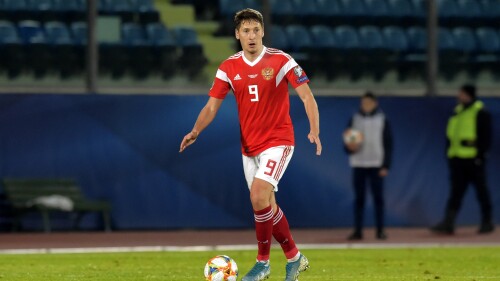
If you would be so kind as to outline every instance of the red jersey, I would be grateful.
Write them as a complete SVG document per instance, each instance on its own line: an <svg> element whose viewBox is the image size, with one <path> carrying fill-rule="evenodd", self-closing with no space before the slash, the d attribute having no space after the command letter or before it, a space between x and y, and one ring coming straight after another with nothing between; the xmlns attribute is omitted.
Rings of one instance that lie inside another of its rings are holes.
<svg viewBox="0 0 500 281"><path fill-rule="evenodd" d="M305 73L291 56L279 50L264 47L260 56L252 62L246 59L241 51L230 57L221 64L218 70L212 87L209 92L209 96L220 99L224 99L231 88L237 101L240 126L242 153L247 156L254 156L271 147L283 145L294 145L294 136L293 127L289 113L289 103L288 82L295 88L310 81Z"/></svg>

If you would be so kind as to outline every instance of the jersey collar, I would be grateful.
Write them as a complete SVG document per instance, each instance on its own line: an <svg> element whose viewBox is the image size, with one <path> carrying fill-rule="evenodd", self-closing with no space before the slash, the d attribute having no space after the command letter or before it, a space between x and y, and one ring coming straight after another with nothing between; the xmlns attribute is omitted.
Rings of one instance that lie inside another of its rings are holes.
<svg viewBox="0 0 500 281"><path fill-rule="evenodd" d="M243 53L242 57L243 59L246 64L253 67L254 66L260 61L266 52L267 48L264 46L263 45L263 49L260 55L252 62L247 59L244 55Z"/></svg>

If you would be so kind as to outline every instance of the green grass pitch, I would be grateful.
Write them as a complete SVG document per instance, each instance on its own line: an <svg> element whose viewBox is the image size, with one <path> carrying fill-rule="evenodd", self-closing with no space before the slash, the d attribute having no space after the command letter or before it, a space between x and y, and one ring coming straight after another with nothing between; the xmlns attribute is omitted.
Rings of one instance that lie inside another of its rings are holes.
<svg viewBox="0 0 500 281"><path fill-rule="evenodd" d="M474 280L500 280L500 247L492 247L476 248L465 247L461 248L426 248L404 249L348 249L302 250L309 259L311 268L300 275L300 281L315 280ZM212 251L210 252L155 252L133 253L71 254L54 254L0 255L0 280L16 281L43 280L57 281L86 280L162 280L175 281L204 280L203 271L206 260L218 254L227 254L237 261L240 271L239 280L253 264L256 251ZM274 249L271 255L272 274L270 280L284 280L284 271L285 261L281 251Z"/></svg>

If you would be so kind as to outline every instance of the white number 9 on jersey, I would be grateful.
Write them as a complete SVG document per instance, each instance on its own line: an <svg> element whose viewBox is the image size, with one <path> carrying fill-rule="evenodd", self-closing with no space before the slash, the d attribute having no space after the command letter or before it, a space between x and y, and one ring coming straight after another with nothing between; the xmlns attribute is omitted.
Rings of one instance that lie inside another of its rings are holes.
<svg viewBox="0 0 500 281"><path fill-rule="evenodd" d="M255 97L251 98L251 102L258 102L259 100L258 92L258 88L257 85L250 85L248 86L249 90L249 94L251 95L255 95L253 96Z"/></svg>

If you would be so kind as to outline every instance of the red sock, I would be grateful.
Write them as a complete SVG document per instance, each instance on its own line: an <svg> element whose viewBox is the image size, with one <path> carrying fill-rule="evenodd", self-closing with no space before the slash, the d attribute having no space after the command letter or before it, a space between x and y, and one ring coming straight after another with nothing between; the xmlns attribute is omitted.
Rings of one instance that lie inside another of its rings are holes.
<svg viewBox="0 0 500 281"><path fill-rule="evenodd" d="M277 211L273 218L273 229L272 233L274 237L280 244L287 259L290 259L296 256L298 252L298 248L297 248L293 239L290 231L288 222L284 214L279 206L278 207Z"/></svg>
<svg viewBox="0 0 500 281"><path fill-rule="evenodd" d="M258 211L254 211L256 236L258 243L258 253L257 260L261 261L265 261L269 260L271 243L271 239L273 230L273 211L271 206L270 206Z"/></svg>

